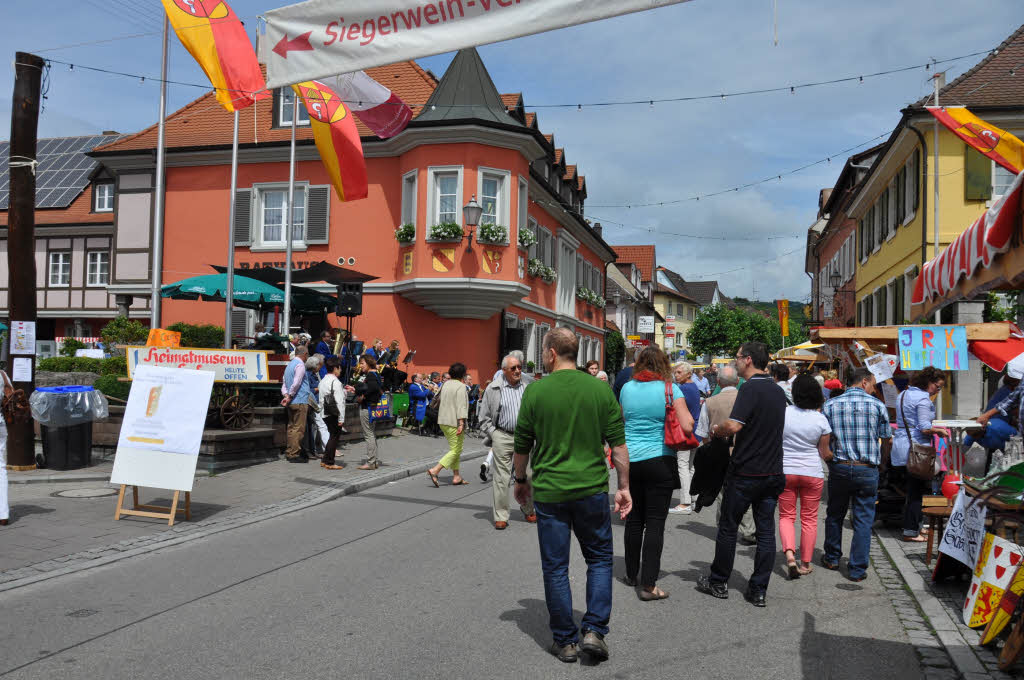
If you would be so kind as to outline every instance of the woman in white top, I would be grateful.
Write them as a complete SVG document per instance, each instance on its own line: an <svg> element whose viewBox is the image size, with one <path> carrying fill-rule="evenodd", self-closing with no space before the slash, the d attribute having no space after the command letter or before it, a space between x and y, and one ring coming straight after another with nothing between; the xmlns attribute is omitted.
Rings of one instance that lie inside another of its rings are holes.
<svg viewBox="0 0 1024 680"><path fill-rule="evenodd" d="M322 415L330 435L325 443L321 466L331 470L339 470L344 468L343 454L339 465L336 457L337 447L345 417L346 397L344 388L340 381L341 365L339 358L332 356L326 360L325 365L328 372L319 385L319 396Z"/></svg>
<svg viewBox="0 0 1024 680"><path fill-rule="evenodd" d="M824 399L819 383L808 374L801 374L794 380L792 390L793 405L787 406L783 439L783 465L786 478L786 486L778 501L779 511L779 531L790 578L797 578L810 573L818 525L818 514L824 479L822 462L832 459L830 448L831 428L825 416L819 411ZM798 497L800 502L801 533L800 552L802 564L797 562L795 530L796 506Z"/></svg>

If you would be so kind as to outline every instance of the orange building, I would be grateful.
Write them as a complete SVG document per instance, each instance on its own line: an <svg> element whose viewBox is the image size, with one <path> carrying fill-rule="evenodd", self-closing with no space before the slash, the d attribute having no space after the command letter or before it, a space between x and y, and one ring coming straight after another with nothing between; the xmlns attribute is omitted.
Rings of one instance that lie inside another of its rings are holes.
<svg viewBox="0 0 1024 680"><path fill-rule="evenodd" d="M363 313L353 321L355 336L370 343L378 337L418 351L409 372L443 370L454 361L464 361L475 379L490 378L503 351L520 347L541 371L539 340L545 330L557 326L571 327L581 339L580 360L603 359L605 264L615 259L615 253L583 218L586 182L538 128L536 114L525 112L521 95L499 95L475 49L460 51L440 81L411 61L368 70L369 74L412 105L416 115L406 131L382 141L360 124L369 181L369 198L349 203L339 202L319 159L304 110L298 119L293 267L300 268L323 260L378 277L364 286ZM211 92L171 115L166 122L166 208L162 281L166 283L209 272L227 260L232 116L219 108ZM241 114L236 220L231 229L237 267L283 266L292 96L290 91L280 91ZM157 133L154 127L95 150L93 154L134 195L151 191ZM224 324L224 310L219 304L163 300L163 325L181 321ZM469 243L463 237L439 238L435 225L463 222L461 209L473 195L485 212ZM149 287L138 270L122 278L115 266L110 289L120 295L148 296ZM128 214L115 214L115 230L149 235L148 212L137 208ZM235 324L253 325L255 317L240 310L233 325L235 335L248 335ZM297 319L309 333L321 329L324 319ZM396 240L396 227L413 224L407 243ZM481 242L481 230L490 232L494 242ZM326 323L342 327L342 320L332 314ZM333 295L333 285L318 288Z"/></svg>

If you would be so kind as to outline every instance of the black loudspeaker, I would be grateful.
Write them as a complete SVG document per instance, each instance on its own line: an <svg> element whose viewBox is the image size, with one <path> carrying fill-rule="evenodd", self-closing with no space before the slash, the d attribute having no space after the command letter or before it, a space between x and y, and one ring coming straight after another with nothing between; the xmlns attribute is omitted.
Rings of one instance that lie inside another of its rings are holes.
<svg viewBox="0 0 1024 680"><path fill-rule="evenodd" d="M337 286L337 296L338 302L337 315L347 317L358 316L362 314L362 307L363 283L344 283Z"/></svg>
<svg viewBox="0 0 1024 680"><path fill-rule="evenodd" d="M514 349L522 349L524 342L524 329L520 328L505 328L503 355Z"/></svg>

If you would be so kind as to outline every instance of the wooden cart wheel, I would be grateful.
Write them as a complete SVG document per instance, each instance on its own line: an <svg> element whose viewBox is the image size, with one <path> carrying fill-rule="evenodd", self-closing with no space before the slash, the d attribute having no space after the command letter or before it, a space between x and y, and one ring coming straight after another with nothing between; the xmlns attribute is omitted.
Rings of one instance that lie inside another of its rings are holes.
<svg viewBox="0 0 1024 680"><path fill-rule="evenodd" d="M243 395L240 394L232 396L225 400L221 406L220 411L221 422L225 428L235 430L240 430L248 428L253 421L255 414L254 408L252 402Z"/></svg>
<svg viewBox="0 0 1024 680"><path fill-rule="evenodd" d="M1010 669L1024 653L1024 615L1018 615L1013 630L1010 634L1003 647L998 660L998 666L1000 670L1006 671Z"/></svg>

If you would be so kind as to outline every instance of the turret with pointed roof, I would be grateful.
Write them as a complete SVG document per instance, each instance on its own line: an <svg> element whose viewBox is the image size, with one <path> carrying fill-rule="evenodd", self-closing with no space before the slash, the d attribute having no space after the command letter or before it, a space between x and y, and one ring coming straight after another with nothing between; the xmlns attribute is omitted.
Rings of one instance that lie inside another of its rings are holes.
<svg viewBox="0 0 1024 680"><path fill-rule="evenodd" d="M509 115L505 104L475 48L466 48L458 52L420 114L416 119L417 123L465 121L471 120L495 123L511 126L524 127L517 119Z"/></svg>

